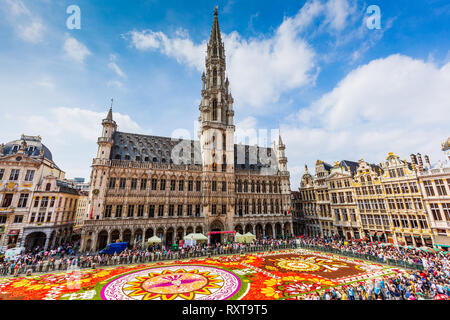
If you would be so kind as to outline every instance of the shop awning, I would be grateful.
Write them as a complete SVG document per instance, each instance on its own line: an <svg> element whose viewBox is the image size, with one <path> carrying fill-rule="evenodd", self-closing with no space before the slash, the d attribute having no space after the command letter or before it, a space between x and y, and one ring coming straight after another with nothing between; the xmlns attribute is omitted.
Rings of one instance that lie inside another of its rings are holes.
<svg viewBox="0 0 450 320"><path fill-rule="evenodd" d="M18 235L20 232L20 230L16 229L12 229L8 231L8 236Z"/></svg>

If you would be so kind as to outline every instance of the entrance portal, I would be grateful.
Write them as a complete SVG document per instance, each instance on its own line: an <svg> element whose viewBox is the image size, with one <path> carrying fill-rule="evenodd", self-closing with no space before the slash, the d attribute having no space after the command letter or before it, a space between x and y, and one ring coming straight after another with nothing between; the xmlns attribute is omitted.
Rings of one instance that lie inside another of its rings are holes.
<svg viewBox="0 0 450 320"><path fill-rule="evenodd" d="M213 232L219 232L224 231L224 227L221 221L217 220L215 220L211 225L210 230ZM222 239L222 234L218 233L216 234L211 234L210 237L210 244L214 245L217 243L221 243L223 238Z"/></svg>

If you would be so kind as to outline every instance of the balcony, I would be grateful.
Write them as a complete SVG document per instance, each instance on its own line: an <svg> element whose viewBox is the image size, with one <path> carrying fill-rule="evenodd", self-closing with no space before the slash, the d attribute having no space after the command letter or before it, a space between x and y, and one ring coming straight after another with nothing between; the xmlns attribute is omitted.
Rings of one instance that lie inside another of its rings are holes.
<svg viewBox="0 0 450 320"><path fill-rule="evenodd" d="M99 137L98 140L98 144L106 143L111 144L113 144L113 139L111 138L103 137Z"/></svg>
<svg viewBox="0 0 450 320"><path fill-rule="evenodd" d="M418 173L418 176L428 176L444 174L449 174L450 172L450 167L446 167L448 168L441 168L433 169L421 172Z"/></svg>
<svg viewBox="0 0 450 320"><path fill-rule="evenodd" d="M450 228L450 222L448 221L434 221L430 223L431 227L432 228L443 229Z"/></svg>

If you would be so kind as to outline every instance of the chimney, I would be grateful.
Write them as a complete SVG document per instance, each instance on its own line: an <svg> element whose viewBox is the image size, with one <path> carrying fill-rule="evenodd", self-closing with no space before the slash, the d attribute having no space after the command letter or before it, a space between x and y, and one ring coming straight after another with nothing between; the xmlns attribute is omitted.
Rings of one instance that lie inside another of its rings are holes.
<svg viewBox="0 0 450 320"><path fill-rule="evenodd" d="M431 168L430 159L429 161L429 156L427 155L425 155L425 163L427 164L428 168Z"/></svg>
<svg viewBox="0 0 450 320"><path fill-rule="evenodd" d="M417 154L417 155L419 167L421 171L423 168L423 162L422 157L420 153Z"/></svg>
<svg viewBox="0 0 450 320"><path fill-rule="evenodd" d="M410 156L412 164L415 166L417 166L417 157L413 154L410 155Z"/></svg>

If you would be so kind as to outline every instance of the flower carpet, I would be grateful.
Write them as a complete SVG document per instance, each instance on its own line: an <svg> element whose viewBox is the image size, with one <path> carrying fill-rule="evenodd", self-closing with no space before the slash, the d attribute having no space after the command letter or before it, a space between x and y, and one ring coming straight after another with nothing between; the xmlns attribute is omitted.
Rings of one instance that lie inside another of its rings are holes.
<svg viewBox="0 0 450 320"><path fill-rule="evenodd" d="M106 267L102 269L78 270L67 272L16 278L0 278L0 300L248 300L301 299L303 295L316 291L321 291L331 288L405 272L405 270L393 268L387 266L326 253L299 249L281 251L194 259L115 267Z"/></svg>

